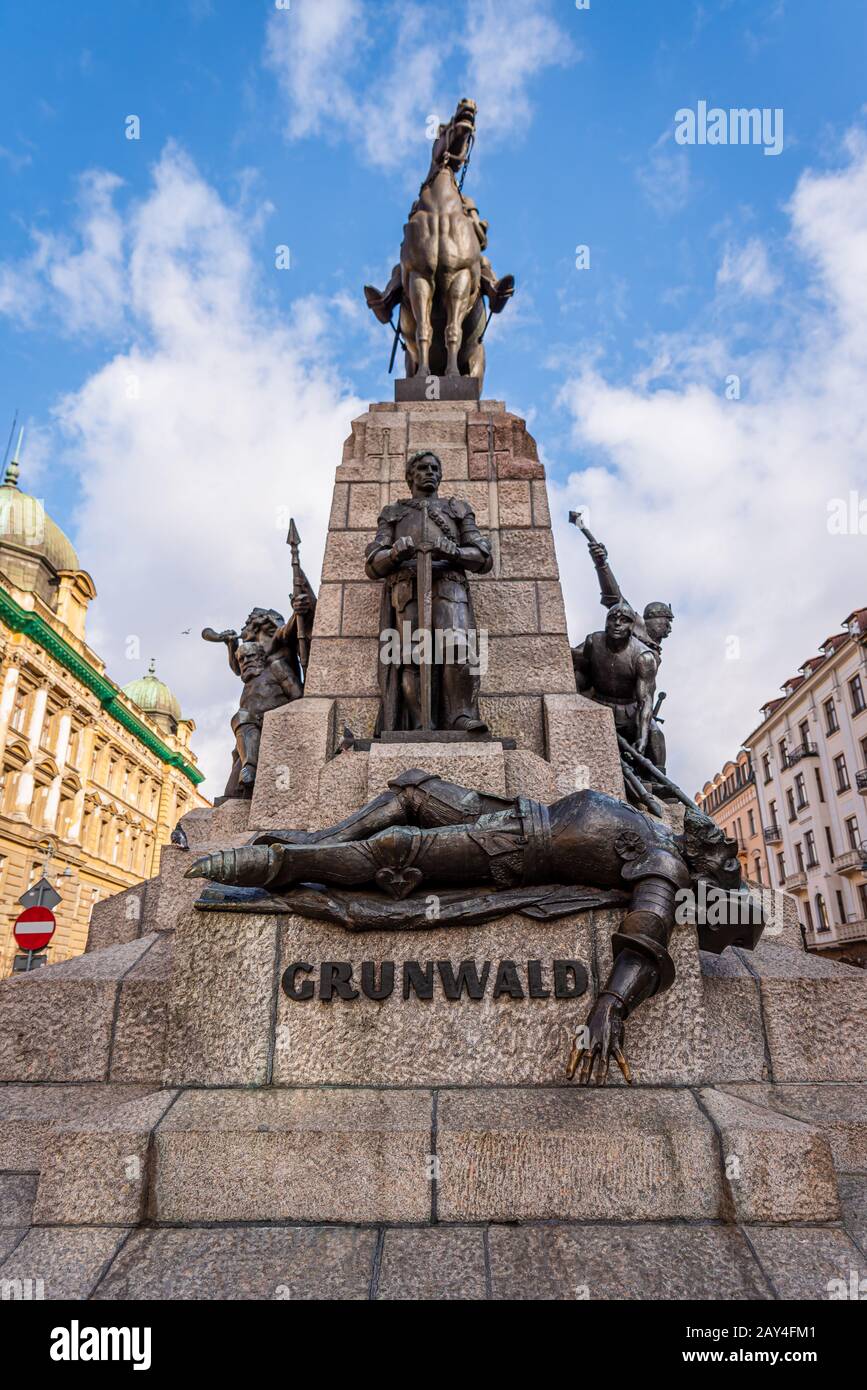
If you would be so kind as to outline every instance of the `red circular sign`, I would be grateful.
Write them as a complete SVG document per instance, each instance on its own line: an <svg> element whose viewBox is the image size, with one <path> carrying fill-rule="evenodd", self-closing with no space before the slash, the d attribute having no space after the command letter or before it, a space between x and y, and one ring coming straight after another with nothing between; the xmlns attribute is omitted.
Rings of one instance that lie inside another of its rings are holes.
<svg viewBox="0 0 867 1390"><path fill-rule="evenodd" d="M47 907L33 906L22 911L14 924L13 931L17 943L24 951L37 951L46 946L52 938L56 928L55 916Z"/></svg>

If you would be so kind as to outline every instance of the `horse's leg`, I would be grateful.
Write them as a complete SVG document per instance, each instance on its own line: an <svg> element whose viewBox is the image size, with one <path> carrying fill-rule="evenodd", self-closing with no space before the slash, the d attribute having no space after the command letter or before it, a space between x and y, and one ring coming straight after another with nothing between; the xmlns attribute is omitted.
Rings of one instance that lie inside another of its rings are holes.
<svg viewBox="0 0 867 1390"><path fill-rule="evenodd" d="M410 306L404 297L400 310L400 327L406 350L406 377L414 376L418 367L418 351L416 341L416 322Z"/></svg>
<svg viewBox="0 0 867 1390"><path fill-rule="evenodd" d="M455 271L445 289L446 320L445 329L445 340L447 351L446 375L450 377L461 375L458 358L463 336L463 324L471 306L473 289L472 274L468 267Z"/></svg>
<svg viewBox="0 0 867 1390"><path fill-rule="evenodd" d="M417 360L416 373L427 377L430 373L429 358L432 335L431 315L433 292L433 281L418 271L411 271L408 277L408 294L416 325L416 336Z"/></svg>
<svg viewBox="0 0 867 1390"><path fill-rule="evenodd" d="M468 368L467 375L482 382L484 378L486 360L484 343L478 342L470 352L467 361Z"/></svg>

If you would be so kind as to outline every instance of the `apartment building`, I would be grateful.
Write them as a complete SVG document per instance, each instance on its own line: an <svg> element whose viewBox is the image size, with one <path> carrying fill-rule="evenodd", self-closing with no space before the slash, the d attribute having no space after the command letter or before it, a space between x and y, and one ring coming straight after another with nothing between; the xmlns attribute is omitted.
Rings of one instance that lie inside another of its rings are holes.
<svg viewBox="0 0 867 1390"><path fill-rule="evenodd" d="M771 886L760 805L756 788L755 771L747 749L741 749L735 761L729 761L694 797L696 803L738 844L738 857L743 875L749 882L766 887Z"/></svg>
<svg viewBox="0 0 867 1390"><path fill-rule="evenodd" d="M847 616L841 631L832 634L782 687L782 695L762 707L762 722L743 742L751 759L772 886L784 888L799 900L806 947L855 964L867 965L867 678L867 607Z"/></svg>

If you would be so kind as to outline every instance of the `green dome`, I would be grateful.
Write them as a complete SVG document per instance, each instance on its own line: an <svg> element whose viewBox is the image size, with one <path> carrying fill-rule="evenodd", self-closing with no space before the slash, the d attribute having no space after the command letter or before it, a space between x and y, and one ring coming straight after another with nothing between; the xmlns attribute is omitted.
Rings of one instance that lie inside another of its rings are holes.
<svg viewBox="0 0 867 1390"><path fill-rule="evenodd" d="M55 571L80 570L77 553L68 538L47 513L39 500L20 490L15 481L18 469L13 463L7 470L6 478L0 488L0 545L5 543L28 550L45 558Z"/></svg>
<svg viewBox="0 0 867 1390"><path fill-rule="evenodd" d="M123 693L146 713L155 716L166 716L175 721L179 721L182 717L180 704L168 686L155 675L155 664L152 660L147 674L131 682L123 687Z"/></svg>

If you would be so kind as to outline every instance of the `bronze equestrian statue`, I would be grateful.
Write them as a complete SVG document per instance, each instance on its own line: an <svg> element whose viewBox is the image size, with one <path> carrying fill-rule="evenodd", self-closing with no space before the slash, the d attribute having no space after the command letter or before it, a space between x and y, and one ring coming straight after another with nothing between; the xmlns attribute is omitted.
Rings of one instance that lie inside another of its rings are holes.
<svg viewBox="0 0 867 1390"><path fill-rule="evenodd" d="M700 947L718 953L731 943L754 948L763 927L760 904L743 888L736 844L703 813L687 810L682 834L607 794L591 790L575 791L548 806L525 797L506 798L453 784L420 769L410 769L389 783L389 790L346 819L322 831L265 831L244 847L217 852L197 860L186 875L281 895L284 909L332 922L351 930L428 929L435 924L466 926L517 911L543 920L614 903L627 908L621 926L612 936L613 966L574 1045L566 1070L583 1084L604 1084L612 1057L631 1081L623 1047L625 1019L644 1001L671 988L676 973L667 945L676 921L698 919ZM437 894L441 909L434 923L426 910L432 892ZM715 907L701 918L706 901Z"/></svg>
<svg viewBox="0 0 867 1390"><path fill-rule="evenodd" d="M492 313L500 312L514 292L514 278L510 275L497 280L486 257L488 223L480 218L474 201L463 196L456 177L467 164L475 137L476 103L462 98L451 121L440 125L434 142L430 168L405 225L399 261L384 292L365 286L366 302L382 323L389 323L395 306L400 305L400 328L406 348L406 376L471 376L483 382L486 354L482 341L486 321L484 300L486 296Z"/></svg>

